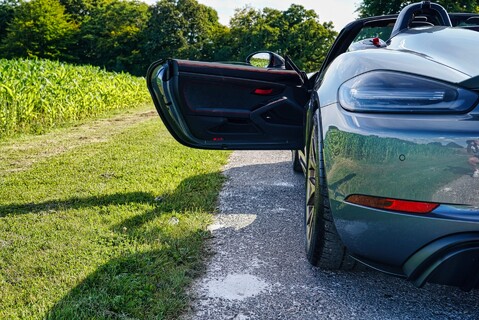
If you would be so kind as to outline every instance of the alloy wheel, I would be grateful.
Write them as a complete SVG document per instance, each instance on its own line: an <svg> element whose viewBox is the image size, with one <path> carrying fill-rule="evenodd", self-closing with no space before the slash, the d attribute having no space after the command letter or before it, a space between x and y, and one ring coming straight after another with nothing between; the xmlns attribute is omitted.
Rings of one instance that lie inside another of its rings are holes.
<svg viewBox="0 0 479 320"><path fill-rule="evenodd" d="M316 176L317 164L316 141L314 132L315 128L314 127L311 134L310 145L309 143L308 162L306 176L306 198L305 219L306 233L307 249L311 245L313 230L314 217L316 213L316 196L317 185Z"/></svg>

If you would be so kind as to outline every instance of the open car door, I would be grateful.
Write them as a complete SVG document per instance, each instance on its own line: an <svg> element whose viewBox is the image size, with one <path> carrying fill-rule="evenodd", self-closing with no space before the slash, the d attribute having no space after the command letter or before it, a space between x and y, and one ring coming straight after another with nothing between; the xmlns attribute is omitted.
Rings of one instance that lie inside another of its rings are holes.
<svg viewBox="0 0 479 320"><path fill-rule="evenodd" d="M148 86L158 112L165 125L175 139L189 147L208 149L257 149L299 149L304 147L304 128L306 105L309 96L307 87L301 75L297 71L274 68L264 68L247 65L215 63L168 59L156 62L148 69L147 80Z"/></svg>

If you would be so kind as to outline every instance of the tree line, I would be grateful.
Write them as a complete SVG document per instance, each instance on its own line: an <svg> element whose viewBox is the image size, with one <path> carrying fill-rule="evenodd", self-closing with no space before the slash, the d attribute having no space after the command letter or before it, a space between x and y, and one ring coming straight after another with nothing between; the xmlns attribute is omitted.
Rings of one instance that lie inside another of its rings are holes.
<svg viewBox="0 0 479 320"><path fill-rule="evenodd" d="M363 0L359 5L357 11L360 17L376 16L390 14L399 13L401 9L410 4L415 2L419 2L419 0L408 1L400 0ZM479 1L475 0L457 0L453 1L449 0L434 0L430 2L435 2L440 4L449 12L469 12L473 13L475 12L479 12Z"/></svg>
<svg viewBox="0 0 479 320"><path fill-rule="evenodd" d="M248 6L237 10L227 26L220 24L215 10L194 0L161 0L151 5L135 0L0 0L0 58L43 58L79 64L89 64L103 67L108 70L128 72L137 75L144 75L149 64L156 60L170 57L209 61L243 61L249 53L259 50L271 50L291 57L304 71L313 71L319 68L337 34L331 22L320 22L316 12L294 4L284 11L268 8L260 10ZM410 1L363 0L357 10L360 16L367 16L396 13ZM451 11L479 11L478 1L444 1L439 1Z"/></svg>
<svg viewBox="0 0 479 320"><path fill-rule="evenodd" d="M81 64L92 64L116 71L124 71L137 75L144 75L149 64L158 59L170 57L210 61L243 61L248 54L257 50L269 50L289 55L298 62L300 66L308 70L318 69L336 35L331 22L321 23L316 13L299 5L292 5L285 11L266 8L261 11L248 6L237 10L228 27L219 23L218 14L213 8L200 4L195 0L161 0L152 5L133 0L0 0L0 58L43 58Z"/></svg>

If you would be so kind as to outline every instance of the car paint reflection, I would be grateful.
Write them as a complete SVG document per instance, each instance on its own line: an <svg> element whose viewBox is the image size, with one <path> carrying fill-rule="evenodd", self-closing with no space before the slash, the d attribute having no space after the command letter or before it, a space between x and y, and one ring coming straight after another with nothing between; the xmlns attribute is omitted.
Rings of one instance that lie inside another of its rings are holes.
<svg viewBox="0 0 479 320"><path fill-rule="evenodd" d="M323 117L331 117L324 122L337 124L324 129L324 154L331 199L341 201L350 194L361 194L402 199L474 206L479 206L479 178L473 177L475 168L471 163L471 158L478 159L471 153L469 144L479 138L468 136L478 128L471 129L475 122L462 121L469 115L460 115L445 117L437 117L432 121L426 121L419 116L395 115L372 119L369 115L352 115L343 111L338 112L337 106L331 105L335 112L327 112L327 108L323 109Z"/></svg>

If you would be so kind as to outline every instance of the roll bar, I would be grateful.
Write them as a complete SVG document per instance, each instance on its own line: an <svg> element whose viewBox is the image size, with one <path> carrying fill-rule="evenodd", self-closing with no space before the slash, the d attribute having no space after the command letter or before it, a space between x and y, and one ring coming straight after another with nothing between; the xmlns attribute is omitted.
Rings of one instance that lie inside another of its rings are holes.
<svg viewBox="0 0 479 320"><path fill-rule="evenodd" d="M439 21L438 25L442 26L453 27L450 19L448 13L445 8L440 5L436 3L432 3L429 1L421 1L423 2L414 3L409 5L402 9L395 24L390 38L392 38L404 30L407 29L417 13L427 13L436 15Z"/></svg>

